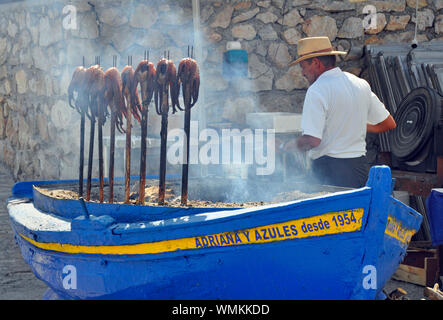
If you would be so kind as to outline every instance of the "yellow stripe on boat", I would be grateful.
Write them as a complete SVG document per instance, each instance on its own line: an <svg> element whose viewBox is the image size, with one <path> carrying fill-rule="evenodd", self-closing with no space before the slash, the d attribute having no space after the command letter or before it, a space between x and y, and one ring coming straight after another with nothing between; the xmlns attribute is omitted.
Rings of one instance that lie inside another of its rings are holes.
<svg viewBox="0 0 443 320"><path fill-rule="evenodd" d="M403 226L402 226L401 222L396 219L392 216L388 214L388 219L385 231L385 234L394 238L405 244L409 244L410 241L412 237L416 232L416 230L412 229L408 229Z"/></svg>
<svg viewBox="0 0 443 320"><path fill-rule="evenodd" d="M360 208L345 211L333 212L280 223L245 229L201 236L145 243L124 245L102 246L90 246L56 243L48 243L38 242L20 234L20 236L37 247L42 249L66 253L100 254L107 255L124 255L151 254L169 252L179 250L196 249L200 249L212 247L223 247L227 246L264 243L294 239L328 235L357 231L361 230L362 220L364 210Z"/></svg>

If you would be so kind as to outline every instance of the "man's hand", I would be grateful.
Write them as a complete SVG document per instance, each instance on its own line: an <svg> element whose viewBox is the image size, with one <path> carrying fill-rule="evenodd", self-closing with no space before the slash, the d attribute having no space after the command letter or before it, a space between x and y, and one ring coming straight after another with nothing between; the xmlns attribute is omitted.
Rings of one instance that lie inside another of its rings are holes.
<svg viewBox="0 0 443 320"><path fill-rule="evenodd" d="M302 151L307 151L313 148L318 146L321 142L321 139L312 136L306 135L302 135L296 139L292 140L285 144L284 149L286 151L292 152L301 150Z"/></svg>

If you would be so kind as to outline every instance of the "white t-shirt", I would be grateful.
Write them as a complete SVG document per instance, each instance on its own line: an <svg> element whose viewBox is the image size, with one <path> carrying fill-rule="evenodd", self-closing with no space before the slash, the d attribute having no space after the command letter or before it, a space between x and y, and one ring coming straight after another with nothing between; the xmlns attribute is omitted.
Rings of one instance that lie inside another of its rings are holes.
<svg viewBox="0 0 443 320"><path fill-rule="evenodd" d="M390 115L384 105L372 91L367 81L347 72L343 72L340 68L336 67L321 74L313 84L308 88L305 98L302 115L301 127L303 134L313 136L321 139L320 145L310 150L310 158L315 159L325 155L337 158L356 158L366 154L366 123L374 125L383 121Z"/></svg>

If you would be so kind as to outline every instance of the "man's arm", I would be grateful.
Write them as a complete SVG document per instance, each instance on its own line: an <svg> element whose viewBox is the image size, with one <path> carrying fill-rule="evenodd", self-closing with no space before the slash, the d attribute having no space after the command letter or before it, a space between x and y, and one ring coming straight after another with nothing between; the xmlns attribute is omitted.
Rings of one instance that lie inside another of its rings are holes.
<svg viewBox="0 0 443 320"><path fill-rule="evenodd" d="M377 133L381 133L396 128L396 123L392 116L390 114L385 120L375 125L367 124L367 132Z"/></svg>
<svg viewBox="0 0 443 320"><path fill-rule="evenodd" d="M286 151L296 151L297 149L303 151L307 151L313 148L318 146L321 142L321 139L308 135L303 135L294 140L292 140L285 144L284 149Z"/></svg>

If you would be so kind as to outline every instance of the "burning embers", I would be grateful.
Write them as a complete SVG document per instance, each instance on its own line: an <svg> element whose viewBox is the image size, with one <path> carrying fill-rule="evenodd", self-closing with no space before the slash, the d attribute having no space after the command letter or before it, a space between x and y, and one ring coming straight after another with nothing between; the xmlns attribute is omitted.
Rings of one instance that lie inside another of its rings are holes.
<svg viewBox="0 0 443 320"><path fill-rule="evenodd" d="M155 103L155 110L161 117L161 128L160 135L161 141L158 204L163 205L165 200L167 139L168 116L171 108L173 114L179 110L185 111L184 130L187 136L184 142L185 158L182 170L182 184L181 205L187 205L189 148L191 109L198 100L200 80L198 66L192 55L181 60L177 69L169 56L160 59L156 65L149 61L149 54L145 51L145 56L134 71L132 64L132 58L128 57L128 63L120 73L116 67L116 57L114 56L113 66L104 72L97 57L94 65L88 68L83 65L75 69L68 90L69 105L81 114L80 139L79 197L83 197L83 183L85 128L85 118L90 119L90 133L86 201L91 199L91 188L95 127L97 122L98 133L99 189L99 201L104 203L103 150L103 140L102 129L107 117L111 116L109 168L109 191L108 200L111 204L114 200L114 171L115 129L126 134L125 163L125 203L130 203L131 145L131 130L133 126L133 119L141 125L141 143L139 195L138 204L145 204L146 162L148 110L153 98ZM182 88L184 105L180 107L179 98L180 88ZM170 109L169 100L172 104ZM140 87L141 101L139 94Z"/></svg>

